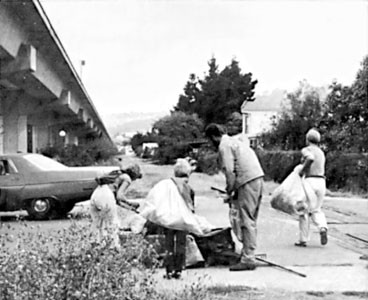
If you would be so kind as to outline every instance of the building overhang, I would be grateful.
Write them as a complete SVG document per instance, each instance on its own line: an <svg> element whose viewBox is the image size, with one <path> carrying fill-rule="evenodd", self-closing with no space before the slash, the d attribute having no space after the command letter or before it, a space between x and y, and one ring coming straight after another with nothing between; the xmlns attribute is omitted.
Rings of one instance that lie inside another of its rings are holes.
<svg viewBox="0 0 368 300"><path fill-rule="evenodd" d="M80 133L96 136L103 136L113 145L112 141L99 115L50 22L38 0L25 0L21 1L5 1L0 3L0 88L10 91L17 91L25 93L34 99L38 99L38 104L30 113L50 112L59 114L61 120L75 127L80 126Z"/></svg>

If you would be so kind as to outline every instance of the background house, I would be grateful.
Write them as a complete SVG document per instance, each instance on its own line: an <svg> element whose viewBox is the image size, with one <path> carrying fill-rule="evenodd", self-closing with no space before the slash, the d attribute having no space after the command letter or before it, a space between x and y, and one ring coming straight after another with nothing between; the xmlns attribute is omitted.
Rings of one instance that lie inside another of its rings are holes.
<svg viewBox="0 0 368 300"><path fill-rule="evenodd" d="M282 103L286 96L286 91L277 89L273 91L269 94L265 94L260 96L256 96L255 101L251 102L244 102L241 108L242 118L243 116L243 133L247 135L249 139L250 143L252 147L256 147L257 145L258 138L262 133L271 129L272 125L272 119L278 116L282 109Z"/></svg>

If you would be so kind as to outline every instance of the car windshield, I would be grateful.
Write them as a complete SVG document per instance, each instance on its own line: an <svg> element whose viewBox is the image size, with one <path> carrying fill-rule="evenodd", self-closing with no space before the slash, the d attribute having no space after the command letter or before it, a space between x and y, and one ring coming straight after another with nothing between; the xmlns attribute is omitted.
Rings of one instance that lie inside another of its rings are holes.
<svg viewBox="0 0 368 300"><path fill-rule="evenodd" d="M56 170L64 170L68 168L68 167L50 158L41 155L33 154L28 154L30 155L25 155L24 158L31 163L36 166L40 169L47 171Z"/></svg>

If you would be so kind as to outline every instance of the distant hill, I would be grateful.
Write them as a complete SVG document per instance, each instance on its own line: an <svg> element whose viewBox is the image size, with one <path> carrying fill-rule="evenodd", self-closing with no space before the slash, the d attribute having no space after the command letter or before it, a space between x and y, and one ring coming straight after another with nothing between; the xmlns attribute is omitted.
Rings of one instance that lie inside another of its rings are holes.
<svg viewBox="0 0 368 300"><path fill-rule="evenodd" d="M101 119L102 118L106 128L112 137L122 134L130 135L139 132L145 133L151 130L153 123L162 117L169 114L169 111L164 111L160 112L149 112L145 113L141 112L135 112L121 113L101 115Z"/></svg>

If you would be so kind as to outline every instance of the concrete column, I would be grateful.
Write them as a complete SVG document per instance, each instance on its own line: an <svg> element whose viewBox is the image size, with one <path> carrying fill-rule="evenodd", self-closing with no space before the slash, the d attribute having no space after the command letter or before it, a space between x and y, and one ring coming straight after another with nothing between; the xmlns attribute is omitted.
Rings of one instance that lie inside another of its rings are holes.
<svg viewBox="0 0 368 300"><path fill-rule="evenodd" d="M0 154L3 154L4 152L4 122L3 113L4 115L3 108L3 96L0 90ZM0 62L1 64L1 60Z"/></svg>
<svg viewBox="0 0 368 300"><path fill-rule="evenodd" d="M4 130L3 121L3 117L4 116L0 115L0 154L3 154L4 152Z"/></svg>
<svg viewBox="0 0 368 300"><path fill-rule="evenodd" d="M70 138L71 136L72 135L68 132L66 132L66 134L64 138L64 145L62 146L65 146L71 144Z"/></svg>
<svg viewBox="0 0 368 300"><path fill-rule="evenodd" d="M37 126L34 128L35 134L35 140L34 147L35 145L35 150L40 150L47 147L49 143L49 132L48 127L47 125L43 125L41 126Z"/></svg>
<svg viewBox="0 0 368 300"><path fill-rule="evenodd" d="M72 131L69 132L69 130L67 135L68 137L67 144L74 145L78 145L78 138L76 134Z"/></svg>
<svg viewBox="0 0 368 300"><path fill-rule="evenodd" d="M4 153L12 153L17 152L18 148L18 108L18 102L17 98L12 95L7 95L7 99L3 99L3 109L7 112L3 116L3 133L4 131L3 140L3 149Z"/></svg>
<svg viewBox="0 0 368 300"><path fill-rule="evenodd" d="M20 115L18 119L18 124L17 128L18 132L18 147L17 151L23 152L26 153L27 151L27 116L25 115Z"/></svg>

